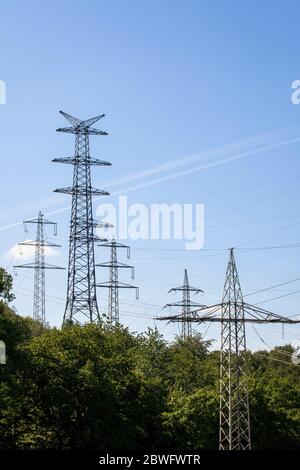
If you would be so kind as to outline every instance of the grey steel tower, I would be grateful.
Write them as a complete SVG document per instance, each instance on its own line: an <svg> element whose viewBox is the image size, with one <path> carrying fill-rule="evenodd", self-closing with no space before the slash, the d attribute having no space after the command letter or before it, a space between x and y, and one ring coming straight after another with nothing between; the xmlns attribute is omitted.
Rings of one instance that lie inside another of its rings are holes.
<svg viewBox="0 0 300 470"><path fill-rule="evenodd" d="M203 305L191 301L190 296L191 292L195 294L200 292L204 292L201 289L195 288L189 285L188 275L186 268L184 271L184 281L182 286L170 289L168 293L175 292L182 292L182 301L171 303L166 304L164 308L169 307L182 307L182 316L183 320L181 326L181 337L184 339L188 338L192 336L192 326L189 320L191 311L191 308L203 307Z"/></svg>
<svg viewBox="0 0 300 470"><path fill-rule="evenodd" d="M47 225L52 225L54 229L54 235L57 235L57 223L45 219L40 210L37 218L23 221L25 233L28 233L27 224L37 224L36 237L36 241L27 241L18 243L19 247L26 246L35 247L35 261L33 262L14 266L14 268L27 268L34 269L34 287L33 310L33 318L39 321L42 325L46 325L45 300L45 269L65 269L45 262L45 247L60 247L60 245L45 241L44 227Z"/></svg>
<svg viewBox="0 0 300 470"><path fill-rule="evenodd" d="M96 291L95 266L94 244L98 241L105 241L94 234L94 228L99 225L93 218L92 196L99 196L110 195L105 191L93 188L91 182L91 166L107 166L111 163L90 157L89 140L89 135L108 135L106 132L92 128L93 124L105 115L101 115L87 120L81 120L61 111L59 112L71 123L71 127L57 129L57 131L75 134L75 153L73 157L55 158L54 162L64 163L73 165L73 186L58 189L54 192L70 194L72 199L69 244L69 257L67 291L67 298L63 322L75 323L96 322L100 320L97 302Z"/></svg>
<svg viewBox="0 0 300 470"><path fill-rule="evenodd" d="M127 284L119 281L118 278L118 270L127 268L131 269L131 278L134 279L134 267L123 263L118 261L117 256L117 248L127 248L127 258L130 259L130 247L117 242L114 238L111 242L102 243L97 246L110 247L110 261L95 265L97 266L109 268L109 281L107 282L98 283L97 287L109 288L108 314L108 322L114 324L119 323L119 289L136 289L136 297L138 300L138 294L139 292L138 287Z"/></svg>
<svg viewBox="0 0 300 470"><path fill-rule="evenodd" d="M245 326L244 303L235 260L233 249L230 249L230 252L222 301L221 341L220 364L220 412L219 445L221 450L231 449L244 450L251 450L249 406L247 386L246 367L246 343Z"/></svg>
<svg viewBox="0 0 300 470"><path fill-rule="evenodd" d="M270 323L293 324L300 323L300 320L296 320L273 313L251 304L244 302L240 285L233 248L230 251L223 296L221 303L209 306L204 306L191 312L188 321L197 323L212 322L221 323L220 383L220 395L219 450L249 450L251 446L249 411L249 404L246 379L246 342L245 323L266 324ZM187 321L183 314L160 317L159 320L166 320L170 322L183 322Z"/></svg>

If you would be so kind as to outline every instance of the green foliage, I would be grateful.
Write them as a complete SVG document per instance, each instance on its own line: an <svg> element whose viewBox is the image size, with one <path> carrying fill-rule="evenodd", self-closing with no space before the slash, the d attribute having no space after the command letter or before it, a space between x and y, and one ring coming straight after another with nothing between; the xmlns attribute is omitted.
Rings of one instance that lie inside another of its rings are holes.
<svg viewBox="0 0 300 470"><path fill-rule="evenodd" d="M104 324L82 326L68 325L61 329L42 328L38 322L17 315L4 303L0 303L0 336L7 344L7 366L0 366L0 449L102 449L141 448L156 449L160 446L176 448L218 448L218 395L219 355L218 351L209 352L210 343L198 335L184 341L178 337L172 344L168 344L155 328L141 335L133 334L122 326L112 327ZM252 435L254 448L300 448L300 390L299 369L288 362L288 355L284 360L289 363L282 364L282 352L276 349L269 353L262 351L252 354L248 352ZM293 351L288 345L284 350L289 354Z"/></svg>
<svg viewBox="0 0 300 470"><path fill-rule="evenodd" d="M187 393L191 393L199 389L208 385L214 385L215 381L214 370L208 367L208 363L206 359L208 355L208 349L211 344L211 341L203 341L201 335L195 333L192 337L185 340L178 337L174 343L170 345L169 352L170 360L168 366L170 387L184 391Z"/></svg>
<svg viewBox="0 0 300 470"><path fill-rule="evenodd" d="M218 448L218 409L219 401L217 391L206 388L202 388L189 395L184 394L182 391L175 390L170 394L169 401L169 407L170 411L164 413L163 430L163 437L162 444L179 449L208 448Z"/></svg>
<svg viewBox="0 0 300 470"><path fill-rule="evenodd" d="M12 276L7 273L4 268L0 267L0 298L5 299L3 300L8 302L12 301L15 297L11 292L13 283L12 278Z"/></svg>

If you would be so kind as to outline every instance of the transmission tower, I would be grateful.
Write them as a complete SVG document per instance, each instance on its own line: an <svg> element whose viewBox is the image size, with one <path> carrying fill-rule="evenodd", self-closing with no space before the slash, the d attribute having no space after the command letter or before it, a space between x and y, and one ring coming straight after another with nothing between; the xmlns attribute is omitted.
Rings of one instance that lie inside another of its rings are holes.
<svg viewBox="0 0 300 470"><path fill-rule="evenodd" d="M96 322L100 320L96 295L94 244L98 241L107 241L94 235L94 228L101 225L93 219L92 196L102 196L109 195L108 192L93 188L91 184L91 166L107 166L111 163L91 157L89 147L89 135L107 135L107 132L95 129L91 126L105 115L101 115L84 121L60 111L63 116L71 123L71 127L57 129L57 131L75 134L75 153L73 157L54 158L54 162L64 163L73 165L73 186L58 189L54 192L69 194L72 196L71 218L70 224L67 298L63 321L73 323Z"/></svg>
<svg viewBox="0 0 300 470"><path fill-rule="evenodd" d="M184 280L182 286L173 288L168 291L168 293L175 292L182 292L182 301L171 303L166 304L164 308L169 307L182 307L182 316L185 320L182 322L181 329L181 337L184 339L188 338L192 336L192 326L189 320L190 315L191 311L191 308L199 307L203 307L203 305L194 302L190 300L190 293L192 292L196 294L203 291L201 289L195 288L189 285L188 275L187 272L187 268L184 271Z"/></svg>
<svg viewBox="0 0 300 470"><path fill-rule="evenodd" d="M220 414L219 441L220 449L251 449L249 403L246 379L246 348L245 319L242 293L233 250L232 248L230 252L222 301L221 343L220 370Z"/></svg>
<svg viewBox="0 0 300 470"><path fill-rule="evenodd" d="M24 231L28 233L27 224L37 224L36 235L36 241L25 241L18 244L20 248L23 246L35 247L35 261L33 262L14 266L14 268L27 268L34 269L34 287L33 310L33 318L38 321L43 325L46 325L45 302L45 269L66 269L45 262L45 247L60 247L60 245L45 241L45 236L44 227L47 225L52 225L54 229L54 235L57 236L57 223L45 219L40 210L37 218L24 221Z"/></svg>
<svg viewBox="0 0 300 470"><path fill-rule="evenodd" d="M230 251L222 302L211 306L204 306L192 311L188 321L197 323L210 322L216 322L221 323L220 381L220 407L219 446L220 450L247 450L251 448L249 409L249 404L246 379L246 342L245 323L256 323L260 324L271 323L293 324L300 323L300 320L293 320L287 317L279 315L244 302L240 285L233 248ZM185 322L183 315L173 315L158 318L161 320L166 320L170 322Z"/></svg>
<svg viewBox="0 0 300 470"><path fill-rule="evenodd" d="M123 263L119 262L117 258L117 248L127 248L127 258L130 259L130 247L119 243L113 238L111 242L103 243L97 245L110 248L110 261L105 263L97 264L96 266L109 268L109 281L98 284L97 283L97 287L109 288L108 307L108 322L115 325L115 324L119 323L119 289L136 289L136 299L138 299L139 293L138 287L134 286L118 281L118 270L127 268L131 269L131 278L134 279L134 267Z"/></svg>

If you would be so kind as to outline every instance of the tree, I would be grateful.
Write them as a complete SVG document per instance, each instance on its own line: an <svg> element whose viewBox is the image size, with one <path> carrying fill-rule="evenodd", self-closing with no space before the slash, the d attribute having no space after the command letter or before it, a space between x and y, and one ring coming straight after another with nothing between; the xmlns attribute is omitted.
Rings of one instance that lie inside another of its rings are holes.
<svg viewBox="0 0 300 470"><path fill-rule="evenodd" d="M13 300L14 300L15 296L11 292L13 284L13 280L11 275L6 272L4 268L0 267L0 298L5 299L3 300L9 302Z"/></svg>
<svg viewBox="0 0 300 470"><path fill-rule="evenodd" d="M214 386L215 380L214 370L207 366L208 349L211 344L211 341L205 341L200 334L194 334L192 337L184 339L177 337L176 341L169 346L169 354L170 358L169 362L166 366L168 370L169 380L169 385L173 388L185 391L187 393L191 393L206 385L210 385Z"/></svg>
<svg viewBox="0 0 300 470"><path fill-rule="evenodd" d="M218 447L218 441L219 399L217 390L212 390L204 387L189 395L179 391L172 391L169 402L170 410L164 413L163 430L163 445L178 449L194 449L198 448L215 449Z"/></svg>
<svg viewBox="0 0 300 470"><path fill-rule="evenodd" d="M143 334L135 334L120 325L95 324L82 326L68 324L62 328L42 328L39 323L29 318L20 317L3 302L0 305L0 337L5 340L7 347L7 365L0 368L0 449L130 449L167 447L179 449L205 448L216 449L218 444L219 384L219 351L208 352L210 344L199 335L183 340L178 338L171 344L165 341L156 328ZM295 449L300 447L300 369L289 362L290 346L272 351L247 352L251 421L252 445L254 449L275 448Z"/></svg>

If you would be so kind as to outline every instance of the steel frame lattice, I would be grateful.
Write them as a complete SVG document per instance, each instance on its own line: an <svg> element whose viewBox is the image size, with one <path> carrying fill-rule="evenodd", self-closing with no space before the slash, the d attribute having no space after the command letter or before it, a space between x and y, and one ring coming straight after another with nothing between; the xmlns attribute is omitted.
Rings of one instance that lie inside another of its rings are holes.
<svg viewBox="0 0 300 470"><path fill-rule="evenodd" d="M109 166L111 163L90 157L89 140L89 135L107 135L107 132L90 127L105 115L102 115L83 121L61 111L59 112L71 123L73 127L60 128L56 131L75 134L75 157L58 158L53 160L55 162L64 163L73 165L73 183L72 187L56 189L55 192L70 194L72 199L69 244L69 256L67 290L67 298L63 321L65 323L77 323L82 324L86 322L94 323L100 321L96 292L95 258L94 247L96 241L106 241L94 234L94 228L99 225L93 218L92 196L104 196L110 193L93 188L91 184L91 165L98 166Z"/></svg>
<svg viewBox="0 0 300 470"><path fill-rule="evenodd" d="M245 319L242 293L235 261L233 249L231 249L229 259L226 275L222 304L221 341L220 364L220 409L219 446L220 450L251 450L251 445L250 430L249 401L247 387L246 364L246 350Z"/></svg>
<svg viewBox="0 0 300 470"><path fill-rule="evenodd" d="M52 225L54 229L54 235L57 235L57 223L45 219L41 211L40 211L37 218L29 220L23 221L25 233L28 233L27 224L37 224L36 235L36 241L26 241L18 243L19 247L25 246L34 247L35 249L35 260L34 262L14 266L14 268L25 268L34 269L34 285L33 308L33 318L45 326L46 322L45 293L45 269L65 269L45 262L45 247L60 247L60 245L45 241L45 236L44 229L45 225Z"/></svg>
<svg viewBox="0 0 300 470"><path fill-rule="evenodd" d="M182 339L190 338L192 335L192 325L189 320L192 307L202 307L203 305L196 303L191 301L190 296L191 291L196 294L203 291L201 289L195 288L189 285L188 275L186 268L184 271L184 281L182 286L173 288L168 291L168 293L175 292L182 292L182 301L171 303L166 304L164 308L169 307L182 307L182 317L183 319L181 327L181 335Z"/></svg>
<svg viewBox="0 0 300 470"><path fill-rule="evenodd" d="M109 281L107 282L98 283L96 287L109 288L108 303L108 322L114 325L118 324L120 322L119 313L119 289L136 289L136 299L138 299L139 293L138 287L127 284L119 281L118 276L118 269L131 269L131 278L134 279L134 267L123 263L118 261L117 256L117 248L127 248L127 258L130 259L130 247L126 245L119 243L113 238L111 242L103 243L99 244L98 246L110 248L110 260L111 261L95 265L101 267L109 268Z"/></svg>
<svg viewBox="0 0 300 470"><path fill-rule="evenodd" d="M176 314L161 317L157 319L172 322L221 323L220 381L219 450L246 450L251 449L249 406L246 377L246 338L245 323L267 324L271 323L290 324L299 324L300 320L295 320L285 316L279 315L250 304L244 302L238 275L233 247L230 251L222 302L211 306L203 306L190 312L188 321L185 316Z"/></svg>

